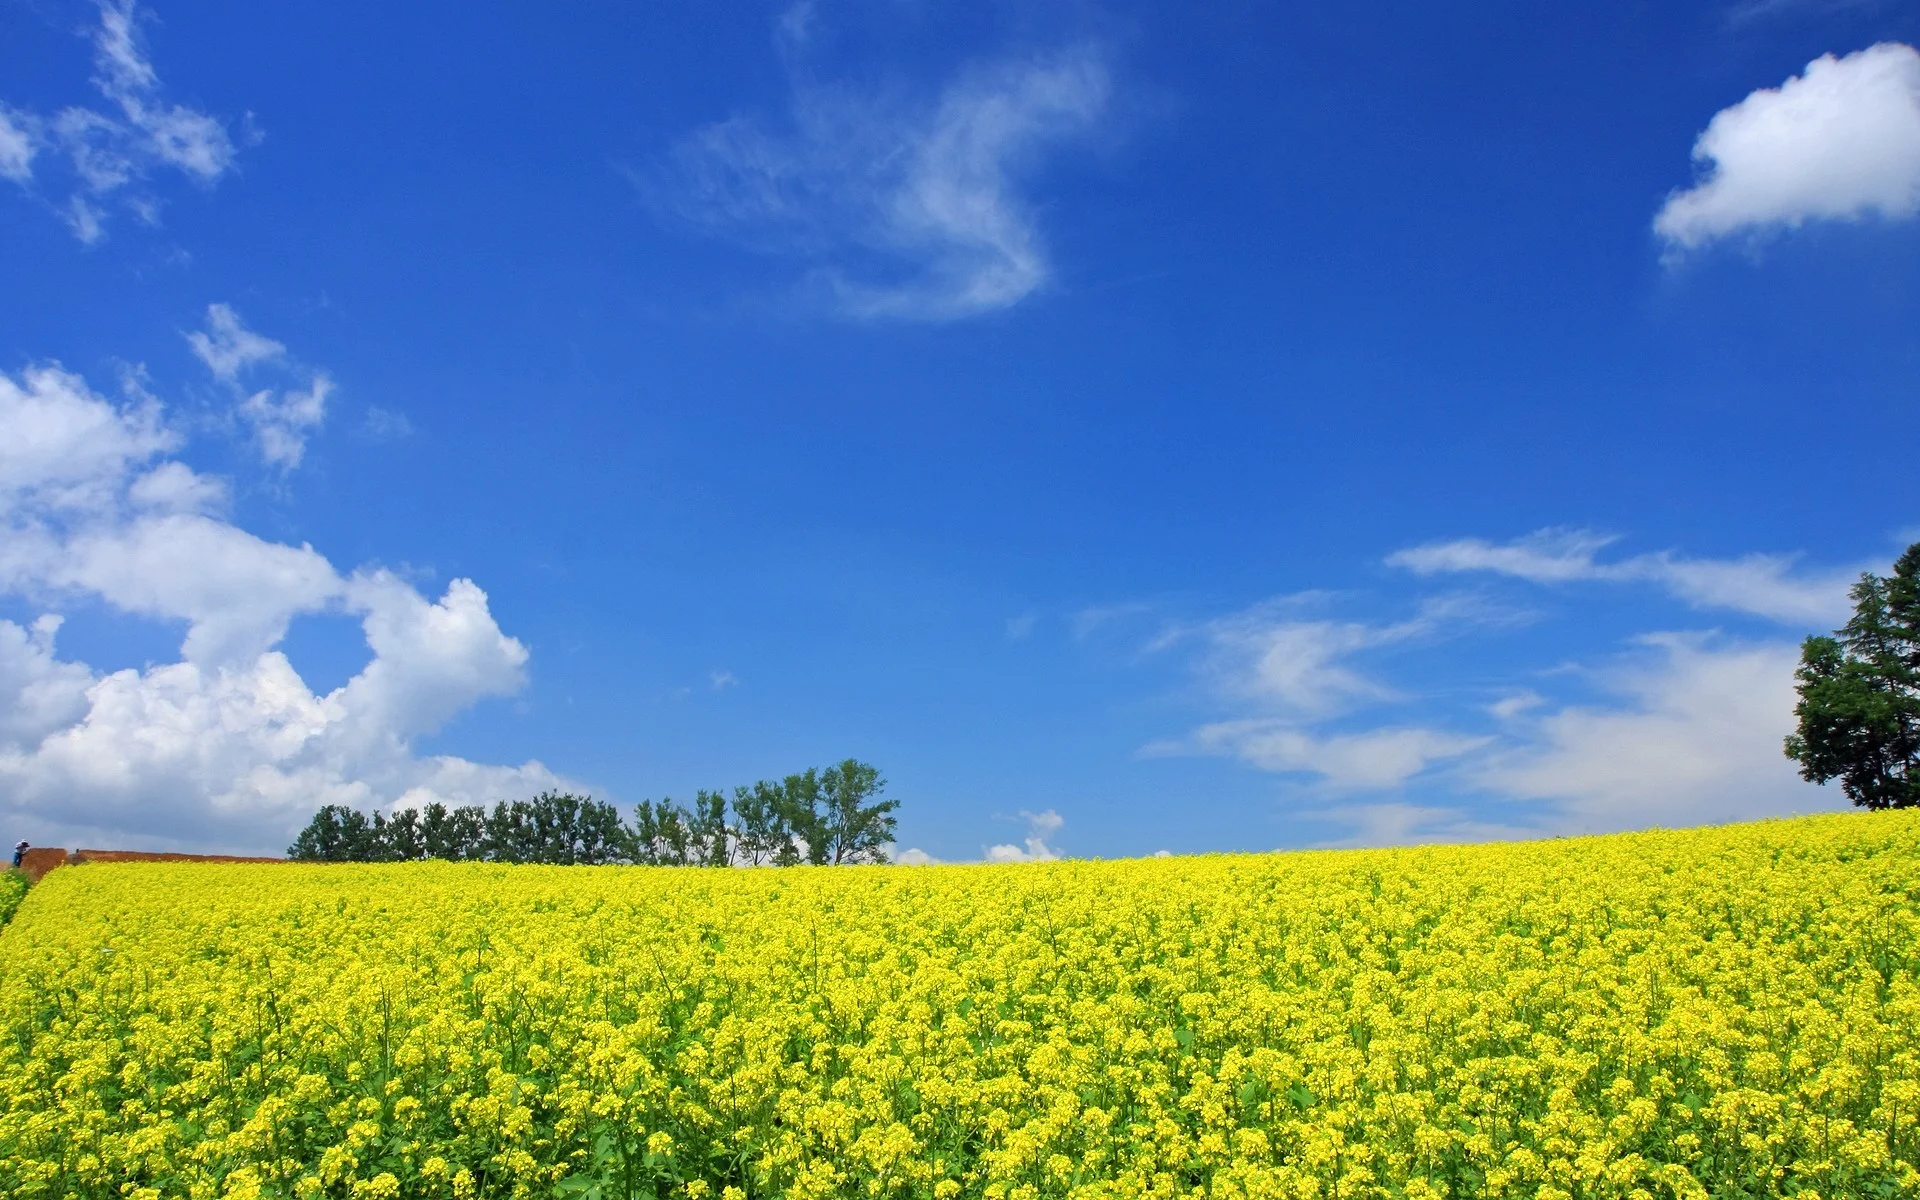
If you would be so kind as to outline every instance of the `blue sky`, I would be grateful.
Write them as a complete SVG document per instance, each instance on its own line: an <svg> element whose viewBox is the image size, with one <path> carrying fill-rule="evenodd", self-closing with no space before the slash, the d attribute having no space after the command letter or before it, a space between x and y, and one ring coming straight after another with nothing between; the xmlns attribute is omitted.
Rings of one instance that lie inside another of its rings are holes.
<svg viewBox="0 0 1920 1200"><path fill-rule="evenodd" d="M0 14L0 784L3 824L39 843L277 850L319 803L479 802L567 786L627 805L857 756L882 766L903 804L899 849L913 859L1135 854L1541 835L1837 808L1781 757L1797 641L1844 619L1846 584L1920 535L1920 13L1905 4L1806 0L1565 10L1565 6L941 4L927 0L552 7L112 5L10 0Z"/></svg>

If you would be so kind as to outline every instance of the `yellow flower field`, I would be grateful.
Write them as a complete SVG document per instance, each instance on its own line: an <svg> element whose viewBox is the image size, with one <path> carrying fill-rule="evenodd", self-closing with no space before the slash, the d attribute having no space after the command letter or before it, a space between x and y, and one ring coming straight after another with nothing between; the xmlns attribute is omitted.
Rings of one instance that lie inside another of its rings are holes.
<svg viewBox="0 0 1920 1200"><path fill-rule="evenodd" d="M454 865L83 865L51 873L0 937L0 1192L8 1196L682 1197L1670 1197L1920 1196L1920 813L1886 813L1512 845L977 867L742 870Z"/></svg>

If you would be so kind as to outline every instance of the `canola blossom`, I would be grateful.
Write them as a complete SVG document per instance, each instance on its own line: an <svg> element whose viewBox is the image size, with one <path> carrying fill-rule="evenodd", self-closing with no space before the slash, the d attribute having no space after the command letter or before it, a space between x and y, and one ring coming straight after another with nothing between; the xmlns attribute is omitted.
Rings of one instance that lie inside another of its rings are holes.
<svg viewBox="0 0 1920 1200"><path fill-rule="evenodd" d="M51 873L0 936L0 1194L12 1197L884 1197L1410 1197L1887 1197L1920 1192L1920 814L1892 812L1508 845L965 867L747 870L396 865L81 865Z"/></svg>

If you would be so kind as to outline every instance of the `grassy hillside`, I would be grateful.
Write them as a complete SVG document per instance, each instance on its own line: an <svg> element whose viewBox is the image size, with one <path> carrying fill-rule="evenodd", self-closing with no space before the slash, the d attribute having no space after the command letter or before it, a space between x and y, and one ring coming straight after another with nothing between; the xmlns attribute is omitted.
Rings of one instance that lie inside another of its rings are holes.
<svg viewBox="0 0 1920 1200"><path fill-rule="evenodd" d="M1223 1196L1879 1196L1920 1195L1920 815L1896 812L1515 845L986 867L741 870L456 866L83 865L50 874L0 939L0 1192L10 1196Z"/></svg>

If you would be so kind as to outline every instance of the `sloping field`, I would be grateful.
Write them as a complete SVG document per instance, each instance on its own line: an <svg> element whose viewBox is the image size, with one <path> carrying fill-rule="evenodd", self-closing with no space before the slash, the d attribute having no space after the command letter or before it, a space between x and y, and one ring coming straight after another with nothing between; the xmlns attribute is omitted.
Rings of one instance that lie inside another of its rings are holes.
<svg viewBox="0 0 1920 1200"><path fill-rule="evenodd" d="M0 938L0 1191L9 1196L1406 1196L1912 1196L1920 1182L1920 814L1878 814L1517 845L966 868L761 869L88 864L50 874Z"/></svg>

